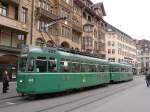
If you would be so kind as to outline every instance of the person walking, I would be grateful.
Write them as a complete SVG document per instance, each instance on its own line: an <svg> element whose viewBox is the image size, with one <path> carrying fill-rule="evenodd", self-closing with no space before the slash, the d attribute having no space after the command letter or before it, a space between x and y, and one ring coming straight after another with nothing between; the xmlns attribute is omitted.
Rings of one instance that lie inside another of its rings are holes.
<svg viewBox="0 0 150 112"><path fill-rule="evenodd" d="M7 92L9 85L9 78L8 71L5 70L2 78L3 83L3 87L2 91L3 93L7 93Z"/></svg>
<svg viewBox="0 0 150 112"><path fill-rule="evenodd" d="M148 69L146 69L145 74L145 78L147 86L148 88L150 85L150 73Z"/></svg>

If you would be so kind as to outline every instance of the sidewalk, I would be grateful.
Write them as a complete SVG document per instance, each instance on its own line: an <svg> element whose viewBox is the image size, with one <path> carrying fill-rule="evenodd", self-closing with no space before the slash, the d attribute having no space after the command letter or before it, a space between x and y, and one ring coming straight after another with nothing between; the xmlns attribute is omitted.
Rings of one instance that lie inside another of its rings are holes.
<svg viewBox="0 0 150 112"><path fill-rule="evenodd" d="M17 92L16 91L16 82L10 82L9 85L10 85L9 88L8 93L2 93L2 88L3 86L1 81L0 83L0 100L3 99L11 98L14 97L18 96Z"/></svg>

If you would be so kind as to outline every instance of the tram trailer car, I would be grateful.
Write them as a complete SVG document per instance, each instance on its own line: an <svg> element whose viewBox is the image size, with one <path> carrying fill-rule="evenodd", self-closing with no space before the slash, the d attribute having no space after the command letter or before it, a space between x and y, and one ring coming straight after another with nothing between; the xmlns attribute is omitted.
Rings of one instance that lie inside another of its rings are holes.
<svg viewBox="0 0 150 112"><path fill-rule="evenodd" d="M110 72L110 82L117 82L126 81L133 80L133 77L132 66L128 64L123 63L111 62L109 63L110 67L110 70L109 68Z"/></svg>
<svg viewBox="0 0 150 112"><path fill-rule="evenodd" d="M18 93L31 95L32 94L42 94L59 92L64 91L71 89L75 89L98 85L102 84L106 84L110 83L111 80L116 81L122 81L124 78L118 78L122 73L120 72L117 73L112 71L110 73L110 65L111 67L115 66L119 66L119 64L114 64L102 59L86 56L81 55L79 54L75 54L57 50L58 49L46 48L39 48L33 47L29 46L31 47L26 47L23 49L20 57L18 70L17 77L17 91ZM125 79L125 80L129 80L131 78L126 78ZM123 73L125 75L127 73ZM123 64L122 67L124 66Z"/></svg>

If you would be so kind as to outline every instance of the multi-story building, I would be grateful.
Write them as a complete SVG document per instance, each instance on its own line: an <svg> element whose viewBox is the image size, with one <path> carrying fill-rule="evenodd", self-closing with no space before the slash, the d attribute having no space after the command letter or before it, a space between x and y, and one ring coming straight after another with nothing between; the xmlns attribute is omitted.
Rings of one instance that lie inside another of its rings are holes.
<svg viewBox="0 0 150 112"><path fill-rule="evenodd" d="M90 0L82 0L84 1L78 0L47 0L47 2L43 0L37 0L35 3L35 7L34 11L35 15L34 20L33 34L32 38L33 42L31 42L35 45L39 45L45 43L50 46L54 46L54 42L57 46L59 46L67 48L72 48L77 49L81 51L85 51L97 53L104 55L105 55L105 38L104 33L105 21L102 19L106 14L102 3L97 4L93 4ZM49 31L47 36L47 34L44 30L44 26L49 23L56 19L58 17L67 17L67 20L61 21L52 26L52 27Z"/></svg>
<svg viewBox="0 0 150 112"><path fill-rule="evenodd" d="M20 51L21 46L24 44L30 45L43 46L54 47L59 46L67 48L73 48L82 51L91 51L89 52L105 55L105 42L104 31L106 24L102 17L106 15L102 2L98 4L94 4L89 0L0 0L0 73L1 75L4 69L8 69L10 74L15 74L17 66L18 58ZM49 27L48 31L45 30L45 26L59 18L60 17L67 17L67 19L58 22Z"/></svg>
<svg viewBox="0 0 150 112"><path fill-rule="evenodd" d="M34 15L33 39L33 45L39 45L44 43L48 46L54 47L55 45L67 48L72 48L76 49L81 50L81 46L82 30L82 10L80 6L78 6L76 2L72 0L46 0L48 1L42 0L37 0L36 2L35 0L34 14L35 16ZM59 17L67 17L67 19L65 20L60 21L52 26L48 33L44 31L44 26L49 23L53 21Z"/></svg>
<svg viewBox="0 0 150 112"><path fill-rule="evenodd" d="M111 25L109 24L107 24L106 32L108 33L105 34L106 40L106 51L107 49L106 55L106 59L110 60L108 61L121 62L126 62L134 65L134 67L136 66L137 62L137 54L136 45L136 41L128 35Z"/></svg>
<svg viewBox="0 0 150 112"><path fill-rule="evenodd" d="M144 39L142 40L138 40L137 43L137 48L139 52L138 55L138 59L139 59L141 63L139 68L140 68L139 72L141 73L139 74L144 74L146 70L146 69L150 70L150 41Z"/></svg>
<svg viewBox="0 0 150 112"><path fill-rule="evenodd" d="M105 35L105 29L104 31L106 24L104 20L103 21L103 16L107 15L105 13L105 11L103 5L103 3L94 4L89 0L83 0L84 6L85 8L83 10L83 19L82 17L83 28L82 45L82 50L88 52L97 53L101 55L103 57L105 57L105 38L104 33Z"/></svg>
<svg viewBox="0 0 150 112"><path fill-rule="evenodd" d="M136 39L135 41L136 41L137 54L137 75L141 75L141 58L140 57L141 53L141 49L139 48L141 48L139 44L138 45L139 40Z"/></svg>
<svg viewBox="0 0 150 112"><path fill-rule="evenodd" d="M3 73L3 70L6 69L9 71L10 76L14 74L15 74L17 66L17 61L20 51L20 49L21 45L27 43L27 42L30 43L31 31L31 20L32 10L31 12L32 6L32 2L28 0L0 0L0 80Z"/></svg>

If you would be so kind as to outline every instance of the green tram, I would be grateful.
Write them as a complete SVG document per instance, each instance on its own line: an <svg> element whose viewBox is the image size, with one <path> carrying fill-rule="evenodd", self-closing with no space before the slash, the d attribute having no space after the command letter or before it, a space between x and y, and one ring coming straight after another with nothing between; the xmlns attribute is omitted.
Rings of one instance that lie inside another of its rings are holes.
<svg viewBox="0 0 150 112"><path fill-rule="evenodd" d="M66 52L53 48L49 48L45 47L41 48L29 46L30 47L23 47L22 52L19 60L17 78L17 92L23 94L41 94L58 92L65 91L71 89L75 89L104 84L110 83L110 81L116 82L117 81L121 81L132 80L133 76L131 70L132 66L124 64L114 63L110 63L106 60L101 59L84 55ZM126 70L122 72L121 70L125 70L124 69Z"/></svg>

